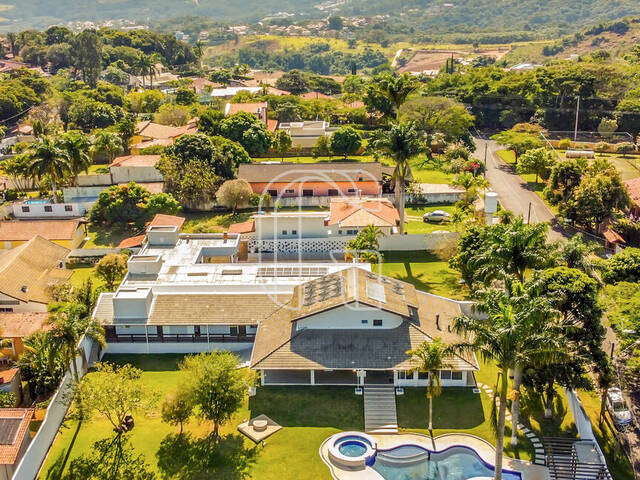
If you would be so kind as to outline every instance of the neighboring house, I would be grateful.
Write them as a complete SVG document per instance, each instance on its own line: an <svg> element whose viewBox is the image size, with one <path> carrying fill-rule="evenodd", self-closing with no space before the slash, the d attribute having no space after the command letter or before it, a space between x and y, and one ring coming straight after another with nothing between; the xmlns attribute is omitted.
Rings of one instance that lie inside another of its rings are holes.
<svg viewBox="0 0 640 480"><path fill-rule="evenodd" d="M330 96L319 92L314 91L305 93L299 95L299 99L300 98L304 100L314 100L316 99L331 100L334 98Z"/></svg>
<svg viewBox="0 0 640 480"><path fill-rule="evenodd" d="M0 435L0 480L11 480L16 469L19 463L31 442L31 438L29 426L34 414L34 409L8 408L0 409Z"/></svg>
<svg viewBox="0 0 640 480"><path fill-rule="evenodd" d="M278 124L277 120L268 118L268 106L267 102L260 102L256 103L226 103L224 114L228 116L241 112L245 112L253 114L258 119L264 123L269 131L274 132Z"/></svg>
<svg viewBox="0 0 640 480"><path fill-rule="evenodd" d="M338 162L305 164L283 163L266 163L239 164L238 178L246 180L251 186L254 193L262 194L268 192L273 199L291 197L336 196L378 195L381 190L380 184L382 179L381 164L376 162L366 163L342 163Z"/></svg>
<svg viewBox="0 0 640 480"><path fill-rule="evenodd" d="M146 76L132 76L130 82L131 86L138 87L142 86L146 88L150 88L159 89L164 88L166 84L176 81L181 77L169 71L165 66L158 62L155 66L155 72L151 80L148 75Z"/></svg>
<svg viewBox="0 0 640 480"><path fill-rule="evenodd" d="M58 245L71 249L77 248L83 241L85 237L84 229L80 220L76 219L68 220L32 220L4 221L0 222L0 249L11 249L31 240L36 236L40 236ZM22 205L21 210L30 209L31 205Z"/></svg>
<svg viewBox="0 0 640 480"><path fill-rule="evenodd" d="M137 133L132 138L130 142L130 150L133 155L139 155L141 150L154 146L161 146L165 147L171 145L176 139L185 134L197 133L197 117L189 121L186 126L175 127L156 123L149 121L138 122L136 129Z"/></svg>
<svg viewBox="0 0 640 480"><path fill-rule="evenodd" d="M163 214L156 214L146 227L176 227L179 232L186 219L182 217ZM146 238L146 234L136 236L123 239L118 246L119 249L133 249L137 251L142 247Z"/></svg>
<svg viewBox="0 0 640 480"><path fill-rule="evenodd" d="M12 211L14 217L20 219L62 219L80 217L86 215L96 200L82 199L79 201L72 201L65 203L53 203L52 201L44 199L28 199L15 202L11 205ZM70 200L75 200L71 197Z"/></svg>
<svg viewBox="0 0 640 480"><path fill-rule="evenodd" d="M21 377L20 372L18 368L8 368L8 369L0 371L0 392L5 393L14 393L16 400L16 405L20 403L22 398Z"/></svg>
<svg viewBox="0 0 640 480"><path fill-rule="evenodd" d="M163 182L163 176L155 167L161 156L159 155L130 155L118 157L109 165L113 184L127 183L131 181L136 182L146 182L150 183L157 182Z"/></svg>
<svg viewBox="0 0 640 480"><path fill-rule="evenodd" d="M378 227L383 235L389 235L398 233L398 228L400 224L400 216L397 210L389 200L382 198L375 198L371 199L333 199L330 205L330 216L325 225L330 228L329 235L355 235L361 230L370 225Z"/></svg>
<svg viewBox="0 0 640 480"><path fill-rule="evenodd" d="M51 288L70 279L72 272L61 267L69 250L53 243L40 236L36 235L29 241L15 248L0 253L0 312L47 312L47 304L51 301Z"/></svg>
<svg viewBox="0 0 640 480"><path fill-rule="evenodd" d="M262 94L266 87L266 93L270 95L275 95L279 96L290 95L290 92L289 92L272 87L254 86L226 86L228 87L214 88L211 92L211 97L230 99L240 92L245 91L253 95Z"/></svg>
<svg viewBox="0 0 640 480"><path fill-rule="evenodd" d="M461 311L459 302L417 291L412 284L372 273L356 266L305 283L295 288L289 301L269 317L259 323L250 364L251 368L260 372L262 385L356 385L379 384L401 386L426 386L427 374L417 371L418 364L407 352L425 341L429 342L438 337L450 345L463 339L451 331L451 322ZM443 386L463 386L476 385L473 372L480 369L474 354L451 355L446 361L447 368L439 372Z"/></svg>
<svg viewBox="0 0 640 480"><path fill-rule="evenodd" d="M630 198L631 204L631 214L636 217L640 217L640 177L638 177L624 182L628 192Z"/></svg>
<svg viewBox="0 0 640 480"><path fill-rule="evenodd" d="M0 338L11 343L0 350L1 354L15 361L20 357L25 350L24 339L39 331L46 331L52 327L48 324L49 312L14 312L12 313L0 313Z"/></svg>
<svg viewBox="0 0 640 480"><path fill-rule="evenodd" d="M329 122L323 121L308 121L298 122L280 123L277 129L285 130L291 137L293 147L298 147L308 149L313 148L317 141L322 136L330 137L335 130L335 128L331 128Z"/></svg>

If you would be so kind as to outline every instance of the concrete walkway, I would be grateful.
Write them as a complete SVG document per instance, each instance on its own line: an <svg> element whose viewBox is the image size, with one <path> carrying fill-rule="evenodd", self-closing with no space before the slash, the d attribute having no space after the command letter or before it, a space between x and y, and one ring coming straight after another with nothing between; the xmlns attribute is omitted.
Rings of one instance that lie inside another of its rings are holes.
<svg viewBox="0 0 640 480"><path fill-rule="evenodd" d="M364 385L364 404L365 432L370 433L398 433L395 391L393 386Z"/></svg>

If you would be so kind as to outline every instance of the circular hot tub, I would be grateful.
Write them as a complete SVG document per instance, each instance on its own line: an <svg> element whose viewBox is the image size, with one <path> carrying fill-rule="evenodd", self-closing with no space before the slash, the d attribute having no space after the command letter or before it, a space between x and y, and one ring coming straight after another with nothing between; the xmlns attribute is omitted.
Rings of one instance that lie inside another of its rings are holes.
<svg viewBox="0 0 640 480"><path fill-rule="evenodd" d="M329 440L328 451L329 456L332 462L340 467L355 468L362 468L373 463L376 452L376 441L370 436L366 434L358 432L345 432L335 435Z"/></svg>

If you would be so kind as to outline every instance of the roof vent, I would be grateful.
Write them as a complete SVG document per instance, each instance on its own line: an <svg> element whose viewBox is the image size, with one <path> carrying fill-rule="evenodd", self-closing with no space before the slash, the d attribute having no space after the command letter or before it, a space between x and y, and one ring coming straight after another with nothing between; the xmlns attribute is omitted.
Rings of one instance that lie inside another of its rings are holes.
<svg viewBox="0 0 640 480"><path fill-rule="evenodd" d="M27 293L28 291L28 286L24 285L21 287L21 291L24 293Z"/></svg>

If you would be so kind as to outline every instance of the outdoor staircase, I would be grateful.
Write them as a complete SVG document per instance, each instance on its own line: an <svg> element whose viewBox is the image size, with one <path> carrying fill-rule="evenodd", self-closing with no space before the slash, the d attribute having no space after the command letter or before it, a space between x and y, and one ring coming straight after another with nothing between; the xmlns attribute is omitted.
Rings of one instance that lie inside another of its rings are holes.
<svg viewBox="0 0 640 480"><path fill-rule="evenodd" d="M364 404L365 432L372 433L398 433L395 392L394 386L380 386L373 385L364 387Z"/></svg>

